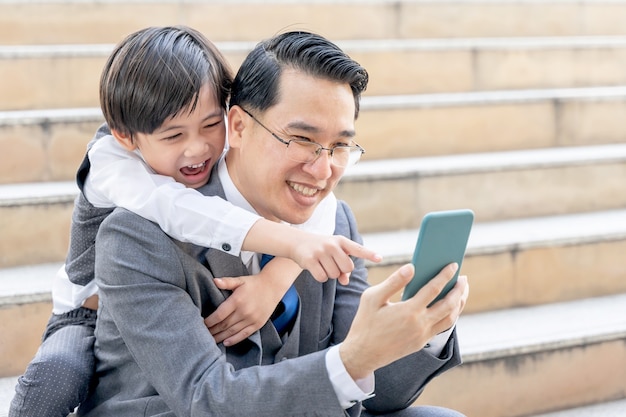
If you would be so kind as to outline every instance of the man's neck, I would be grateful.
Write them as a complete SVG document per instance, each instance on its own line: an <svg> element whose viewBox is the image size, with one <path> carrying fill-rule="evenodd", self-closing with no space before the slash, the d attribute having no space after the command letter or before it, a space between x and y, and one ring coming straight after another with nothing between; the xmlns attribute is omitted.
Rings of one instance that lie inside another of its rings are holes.
<svg viewBox="0 0 626 417"><path fill-rule="evenodd" d="M234 205L254 213L258 214L252 206L241 193L233 182L228 170L227 163L225 155L223 155L218 162L218 167L217 174L225 193L226 200L230 202Z"/></svg>

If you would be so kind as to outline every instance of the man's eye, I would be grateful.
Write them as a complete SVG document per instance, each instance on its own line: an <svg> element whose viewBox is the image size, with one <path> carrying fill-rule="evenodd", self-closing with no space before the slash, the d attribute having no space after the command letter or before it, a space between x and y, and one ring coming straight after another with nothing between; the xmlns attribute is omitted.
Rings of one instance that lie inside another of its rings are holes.
<svg viewBox="0 0 626 417"><path fill-rule="evenodd" d="M290 139L293 140L301 142L307 142L311 143L312 142L309 138L302 136L291 136Z"/></svg>
<svg viewBox="0 0 626 417"><path fill-rule="evenodd" d="M349 143L337 142L339 143L335 143L332 147L334 148L343 147L349 147L352 145Z"/></svg>

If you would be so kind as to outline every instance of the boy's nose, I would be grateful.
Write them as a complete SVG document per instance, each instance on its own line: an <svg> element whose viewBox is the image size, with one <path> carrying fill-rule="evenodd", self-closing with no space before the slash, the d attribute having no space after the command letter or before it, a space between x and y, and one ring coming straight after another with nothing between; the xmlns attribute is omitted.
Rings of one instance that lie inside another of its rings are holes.
<svg viewBox="0 0 626 417"><path fill-rule="evenodd" d="M191 140L186 148L185 152L185 156L189 157L193 157L199 155L205 154L209 150L209 145L207 141L199 137Z"/></svg>

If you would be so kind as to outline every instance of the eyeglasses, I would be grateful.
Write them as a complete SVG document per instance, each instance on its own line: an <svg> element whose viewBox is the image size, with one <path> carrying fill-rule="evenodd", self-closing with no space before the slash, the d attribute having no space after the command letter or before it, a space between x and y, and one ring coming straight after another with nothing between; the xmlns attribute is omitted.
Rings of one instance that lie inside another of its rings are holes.
<svg viewBox="0 0 626 417"><path fill-rule="evenodd" d="M348 145L337 145L330 148L326 148L315 142L301 139L284 140L274 133L249 112L242 108L242 110L276 139L280 142L286 145L286 154L288 158L296 162L305 163L311 163L318 159L323 151L328 151L332 164L339 167L344 168L355 164L366 151L356 143L352 146Z"/></svg>

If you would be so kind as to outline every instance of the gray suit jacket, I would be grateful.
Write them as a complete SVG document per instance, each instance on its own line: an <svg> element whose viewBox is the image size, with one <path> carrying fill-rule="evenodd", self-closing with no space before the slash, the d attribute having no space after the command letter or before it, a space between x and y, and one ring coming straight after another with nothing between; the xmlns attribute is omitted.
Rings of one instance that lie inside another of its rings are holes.
<svg viewBox="0 0 626 417"><path fill-rule="evenodd" d="M101 304L96 331L97 385L79 411L81 416L284 416L340 416L346 414L339 404L325 368L325 354L328 347L344 340L356 312L360 296L368 285L363 260L355 260L356 267L347 286L338 285L334 279L320 285L305 270L295 283L301 300L298 316L291 333L282 342L271 321L246 340L228 349L215 342L202 321L229 295L213 286L212 277L248 275L240 259L222 252L172 240L158 226L123 209L117 209L102 223L96 245L96 278L101 291ZM431 378L461 362L454 332L440 359L426 352L418 352L376 372L376 395L363 404L369 411L386 412L410 406ZM360 242L353 215L345 203L339 202L337 214L336 233ZM199 190L205 194L225 196L215 173L208 185ZM361 403L347 411L354 416L361 414Z"/></svg>

